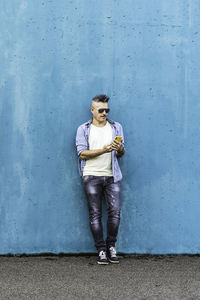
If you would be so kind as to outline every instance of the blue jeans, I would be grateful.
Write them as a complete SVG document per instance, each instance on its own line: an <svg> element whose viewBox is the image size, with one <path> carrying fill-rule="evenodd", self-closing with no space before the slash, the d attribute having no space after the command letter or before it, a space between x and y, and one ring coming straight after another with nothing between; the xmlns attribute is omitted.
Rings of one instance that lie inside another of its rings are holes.
<svg viewBox="0 0 200 300"><path fill-rule="evenodd" d="M117 239L117 235L120 221L121 201L121 193L120 182L114 183L114 177L110 176L99 176L87 175L82 177L84 188L86 195L88 204L89 214L90 227L94 240L96 249L99 251L104 250L109 246L115 246ZM102 195L106 202L107 210L108 214L107 225L107 235L106 244L103 238L103 231L101 219L102 217Z"/></svg>

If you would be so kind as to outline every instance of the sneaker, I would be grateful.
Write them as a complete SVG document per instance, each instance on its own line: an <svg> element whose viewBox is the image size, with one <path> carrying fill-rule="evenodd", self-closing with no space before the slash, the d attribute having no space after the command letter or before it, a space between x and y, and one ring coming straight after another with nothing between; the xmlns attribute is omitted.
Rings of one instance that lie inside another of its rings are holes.
<svg viewBox="0 0 200 300"><path fill-rule="evenodd" d="M113 263L119 263L119 260L116 254L116 250L114 246L110 246L107 251L107 255L110 262Z"/></svg>
<svg viewBox="0 0 200 300"><path fill-rule="evenodd" d="M109 264L109 262L106 255L106 251L102 250L99 252L99 255L97 263L100 264Z"/></svg>

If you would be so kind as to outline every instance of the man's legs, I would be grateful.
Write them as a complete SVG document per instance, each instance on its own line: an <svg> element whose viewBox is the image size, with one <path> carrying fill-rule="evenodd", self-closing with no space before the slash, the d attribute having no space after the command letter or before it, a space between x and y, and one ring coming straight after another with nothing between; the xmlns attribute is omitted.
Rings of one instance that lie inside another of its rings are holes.
<svg viewBox="0 0 200 300"><path fill-rule="evenodd" d="M95 243L96 248L98 252L102 250L106 251L106 247L105 242L103 238L103 231L101 219L102 215L102 205L103 189L103 185L102 185L104 181L102 176L96 176L88 175L83 177L83 181L84 187L86 193L88 204L89 213L90 227Z"/></svg>

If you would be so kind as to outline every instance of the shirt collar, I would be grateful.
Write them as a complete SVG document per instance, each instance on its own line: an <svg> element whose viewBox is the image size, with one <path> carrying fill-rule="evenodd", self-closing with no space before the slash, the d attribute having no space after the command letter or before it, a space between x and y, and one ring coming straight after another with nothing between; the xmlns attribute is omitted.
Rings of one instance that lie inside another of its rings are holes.
<svg viewBox="0 0 200 300"><path fill-rule="evenodd" d="M113 125L115 125L115 122L112 120L108 118L107 117L107 121ZM90 119L90 120L86 122L86 126L89 126L92 122L93 119Z"/></svg>

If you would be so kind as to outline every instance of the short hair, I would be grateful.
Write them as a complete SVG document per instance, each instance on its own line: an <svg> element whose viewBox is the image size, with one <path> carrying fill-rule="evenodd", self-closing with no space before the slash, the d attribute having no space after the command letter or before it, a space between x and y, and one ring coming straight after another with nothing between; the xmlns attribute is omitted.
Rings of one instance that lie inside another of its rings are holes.
<svg viewBox="0 0 200 300"><path fill-rule="evenodd" d="M110 98L106 95L104 94L99 94L101 95L96 95L92 100L92 101L99 102L104 102L104 103L109 101Z"/></svg>

